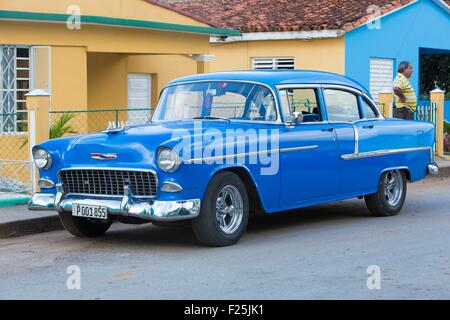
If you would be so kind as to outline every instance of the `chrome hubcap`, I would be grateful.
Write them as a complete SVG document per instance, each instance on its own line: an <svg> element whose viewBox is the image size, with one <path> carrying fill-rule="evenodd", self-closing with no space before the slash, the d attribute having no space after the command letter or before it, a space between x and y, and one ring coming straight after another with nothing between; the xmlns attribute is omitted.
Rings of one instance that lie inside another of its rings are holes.
<svg viewBox="0 0 450 320"><path fill-rule="evenodd" d="M224 233L228 234L232 234L238 229L241 224L243 216L243 202L242 197L240 193L237 188L231 185L227 185L220 191L216 201L216 218L218 222L220 228Z"/></svg>
<svg viewBox="0 0 450 320"><path fill-rule="evenodd" d="M401 173L397 170L393 171L389 171L385 176L383 184L385 198L390 206L396 206L399 202L402 196L403 188L403 182Z"/></svg>

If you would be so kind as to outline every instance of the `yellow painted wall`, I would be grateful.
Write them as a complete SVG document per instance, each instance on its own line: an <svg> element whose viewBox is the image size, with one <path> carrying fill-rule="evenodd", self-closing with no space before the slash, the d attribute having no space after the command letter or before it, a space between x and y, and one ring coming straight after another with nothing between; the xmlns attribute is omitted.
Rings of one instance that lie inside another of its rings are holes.
<svg viewBox="0 0 450 320"><path fill-rule="evenodd" d="M14 1L11 0L7 1L0 1L0 10L23 11L29 12L52 13L67 14L67 9L71 6L75 5L79 7L82 15L104 16L109 17L128 19L144 20L171 23L183 24L199 26L207 26L207 25L173 11L149 3L144 0L24 0Z"/></svg>
<svg viewBox="0 0 450 320"><path fill-rule="evenodd" d="M215 55L215 60L211 64L211 71L240 70L246 70L251 69L251 62L252 58L265 57L295 57L295 69L307 69L333 72L345 74L345 42L344 37L334 39L322 39L305 41L299 40L254 41L229 43L211 44L211 54Z"/></svg>
<svg viewBox="0 0 450 320"><path fill-rule="evenodd" d="M82 47L65 47L53 46L51 52L51 63L52 61L51 80L52 85L51 92L51 110L86 110L88 105L87 84L87 55L86 48ZM85 115L78 117L77 126L84 133L87 129L87 117ZM54 123L61 115L59 114L50 114L50 123Z"/></svg>
<svg viewBox="0 0 450 320"><path fill-rule="evenodd" d="M127 109L127 78L126 69L127 55L123 54L109 53L88 53L88 110L100 110L123 109ZM110 111L88 113L88 131L93 132L106 129L109 121L115 121L117 113ZM76 126L82 117L79 113L73 121ZM119 112L119 120L125 120L126 112Z"/></svg>
<svg viewBox="0 0 450 320"><path fill-rule="evenodd" d="M52 85L51 92L51 103L52 109L69 109L76 107L82 107L86 108L87 104L87 55L86 48L80 47L62 47L56 46L52 48L51 56L52 66L51 75L52 73L51 81Z"/></svg>
<svg viewBox="0 0 450 320"><path fill-rule="evenodd" d="M94 26L90 25L84 26L79 30L68 30L64 24L60 24L36 22L27 22L9 21L1 20L0 25L1 44L10 44L39 45L68 46L85 46L88 52L144 53L151 54L187 54L191 53L198 54L202 54L209 53L209 36L205 35L191 34L187 33L125 28L98 26Z"/></svg>
<svg viewBox="0 0 450 320"><path fill-rule="evenodd" d="M122 108L126 108L127 102L127 82L126 73L127 55L113 53L109 54L103 53L88 53L88 105L90 109L101 109Z"/></svg>

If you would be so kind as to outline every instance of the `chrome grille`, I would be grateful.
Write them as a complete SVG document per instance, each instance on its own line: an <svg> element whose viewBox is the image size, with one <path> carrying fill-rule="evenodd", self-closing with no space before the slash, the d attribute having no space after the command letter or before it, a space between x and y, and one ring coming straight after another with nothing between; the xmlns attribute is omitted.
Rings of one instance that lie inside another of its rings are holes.
<svg viewBox="0 0 450 320"><path fill-rule="evenodd" d="M72 169L70 170L60 170L60 177L62 184L63 182L64 193L98 195L122 196L124 193L124 186L128 185L132 188L133 196L152 197L156 195L157 185L155 173L148 171L116 170L98 169Z"/></svg>

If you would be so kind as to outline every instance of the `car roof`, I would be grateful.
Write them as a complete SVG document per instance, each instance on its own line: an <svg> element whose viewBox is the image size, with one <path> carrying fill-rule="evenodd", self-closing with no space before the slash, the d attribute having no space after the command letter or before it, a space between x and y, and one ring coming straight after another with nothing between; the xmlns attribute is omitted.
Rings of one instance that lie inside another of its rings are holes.
<svg viewBox="0 0 450 320"><path fill-rule="evenodd" d="M326 84L347 86L361 91L370 96L370 92L359 83L346 76L333 73L319 71L305 70L252 70L250 71L233 71L198 74L179 78L170 82L169 85L173 85L178 83L196 81L224 81L228 80L241 81L252 81L257 82L274 87L277 85L290 84Z"/></svg>

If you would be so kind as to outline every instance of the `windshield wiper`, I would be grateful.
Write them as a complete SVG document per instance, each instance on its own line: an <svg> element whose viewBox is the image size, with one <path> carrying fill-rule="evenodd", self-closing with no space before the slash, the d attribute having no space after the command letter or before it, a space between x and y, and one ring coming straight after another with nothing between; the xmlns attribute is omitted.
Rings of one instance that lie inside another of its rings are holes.
<svg viewBox="0 0 450 320"><path fill-rule="evenodd" d="M200 117L195 117L192 119L196 120L200 119L209 120L221 120L229 122L231 122L230 119L224 117L208 116L198 116Z"/></svg>

